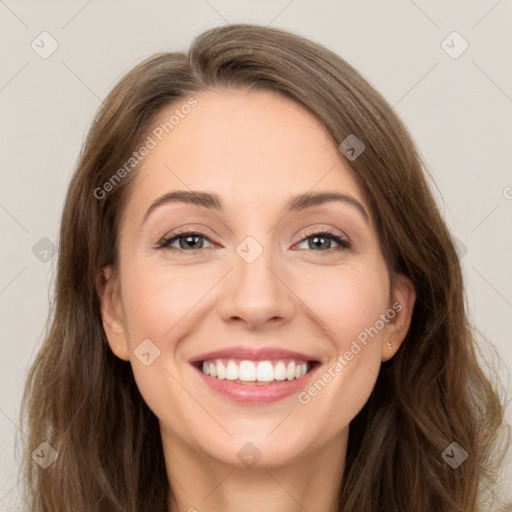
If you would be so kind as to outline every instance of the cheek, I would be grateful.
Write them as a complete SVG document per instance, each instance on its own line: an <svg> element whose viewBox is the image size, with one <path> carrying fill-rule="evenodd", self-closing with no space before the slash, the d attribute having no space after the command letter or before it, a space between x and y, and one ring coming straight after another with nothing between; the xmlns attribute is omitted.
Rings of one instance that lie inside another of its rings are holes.
<svg viewBox="0 0 512 512"><path fill-rule="evenodd" d="M125 271L121 278L123 285L123 303L128 332L128 341L130 349L130 360L137 387L147 405L160 420L173 425L173 430L183 437L187 437L187 426L193 422L193 414L199 414L194 408L196 405L180 382L184 381L177 364L179 360L179 341L182 334L192 329L196 305L210 285L206 283L202 285L194 279L194 273L190 269L184 272L176 268L165 268L126 262ZM144 352L149 354L150 364L146 365L138 357L142 351L138 348L143 340L151 340ZM179 421L174 418L176 411L180 411L178 415ZM188 413L187 422L181 421Z"/></svg>
<svg viewBox="0 0 512 512"><path fill-rule="evenodd" d="M199 273L192 270L192 266L185 268L177 268L135 264L126 268L126 275L123 281L123 301L126 319L130 335L130 342L132 346L141 337L154 339L158 344L165 338L173 337L169 334L182 319L193 310L211 285L210 281L215 282L211 273L203 279Z"/></svg>
<svg viewBox="0 0 512 512"><path fill-rule="evenodd" d="M173 403L183 409L188 409L191 404L190 397L179 383L183 378L181 371L183 357L180 351L180 340L189 333L198 329L205 312L214 307L211 294L206 293L218 282L223 273L218 274L209 266L183 266L157 265L142 261L125 259L121 275L123 302L132 367L137 386L147 404L159 418L165 417L169 410L169 403ZM146 366L137 357L144 342L150 350L144 349L144 353L150 352L150 361L157 354L153 362Z"/></svg>
<svg viewBox="0 0 512 512"><path fill-rule="evenodd" d="M319 372L312 384L297 398L311 417L329 416L331 420L323 435L336 435L341 425L348 425L365 404L374 386L381 362L381 346L382 326L381 315L385 315L388 306L389 286L387 270L384 264L378 262L374 265L354 266L349 269L331 269L319 279L310 279L308 285L312 299L311 308L322 319L326 336L331 343L332 357Z"/></svg>
<svg viewBox="0 0 512 512"><path fill-rule="evenodd" d="M383 265L376 264L357 267L324 269L318 273L314 273L305 281L301 285L300 296L306 298L307 305L322 321L326 336L333 341L339 352L344 352L352 341L367 329L372 327L387 308L389 290L387 270Z"/></svg>

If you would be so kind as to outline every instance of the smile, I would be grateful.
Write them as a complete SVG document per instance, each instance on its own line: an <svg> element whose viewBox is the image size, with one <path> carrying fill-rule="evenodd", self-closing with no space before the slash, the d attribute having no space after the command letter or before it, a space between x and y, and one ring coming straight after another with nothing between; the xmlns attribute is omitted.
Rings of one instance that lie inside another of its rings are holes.
<svg viewBox="0 0 512 512"><path fill-rule="evenodd" d="M240 384L258 384L263 385L281 381L298 379L304 376L312 366L310 363L296 360L286 360L284 359L271 361L267 360L260 361L224 359L216 359L214 360L204 361L201 368L203 373L217 379L221 380L225 379Z"/></svg>
<svg viewBox="0 0 512 512"><path fill-rule="evenodd" d="M196 371L202 382L216 395L244 405L264 405L284 399L298 393L307 386L321 363L313 356L275 347L231 347L210 352L193 358L189 362Z"/></svg>

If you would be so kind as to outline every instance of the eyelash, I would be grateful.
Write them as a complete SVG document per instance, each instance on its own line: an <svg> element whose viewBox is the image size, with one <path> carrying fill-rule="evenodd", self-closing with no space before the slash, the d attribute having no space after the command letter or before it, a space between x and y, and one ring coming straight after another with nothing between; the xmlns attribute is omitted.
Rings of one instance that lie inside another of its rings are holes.
<svg viewBox="0 0 512 512"><path fill-rule="evenodd" d="M182 231L171 235L171 236L162 238L158 244L157 249L165 249L182 253L198 253L209 248L201 248L196 250L192 249L183 249L175 247L170 247L170 244L179 239L188 236L197 236L205 239L212 243L216 241L202 233L193 231ZM350 249L352 245L347 239L329 230L324 230L317 232L313 232L304 236L299 243L314 237L322 237L334 240L340 246L331 249L316 251L322 253L332 254L333 251L346 250Z"/></svg>

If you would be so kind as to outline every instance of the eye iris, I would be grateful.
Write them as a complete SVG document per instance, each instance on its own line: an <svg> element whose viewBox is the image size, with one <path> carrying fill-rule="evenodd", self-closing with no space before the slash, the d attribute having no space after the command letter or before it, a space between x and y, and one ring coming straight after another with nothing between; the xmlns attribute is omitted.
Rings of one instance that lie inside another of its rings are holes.
<svg viewBox="0 0 512 512"><path fill-rule="evenodd" d="M327 237L323 236L313 236L309 238L311 242L311 240L314 241L309 244L310 248L322 248L329 249L330 244L331 240ZM318 243L319 241L323 241L323 244L322 242Z"/></svg>
<svg viewBox="0 0 512 512"><path fill-rule="evenodd" d="M202 248L203 245L202 242L198 246L193 244L196 243L198 239L202 239L202 237L198 235L186 235L188 236L184 236L180 237L180 248L184 249L191 248ZM189 242L192 240L192 243Z"/></svg>

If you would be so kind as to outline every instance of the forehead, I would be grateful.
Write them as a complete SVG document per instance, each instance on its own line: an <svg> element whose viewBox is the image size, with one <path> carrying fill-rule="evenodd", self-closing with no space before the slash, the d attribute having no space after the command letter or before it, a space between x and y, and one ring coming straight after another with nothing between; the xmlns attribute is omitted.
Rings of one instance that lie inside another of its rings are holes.
<svg viewBox="0 0 512 512"><path fill-rule="evenodd" d="M222 89L203 92L193 96L196 103L193 108L182 108L190 98L181 100L163 110L155 121L152 133L159 133L161 140L153 134L156 145L143 160L137 176L138 185L134 189L133 199L136 203L147 204L157 196L169 191L189 189L215 191L236 209L270 207L272 203L282 205L290 196L310 191L329 190L350 194L365 204L361 191L352 171L323 125L311 114L295 102L271 91L257 90Z"/></svg>

